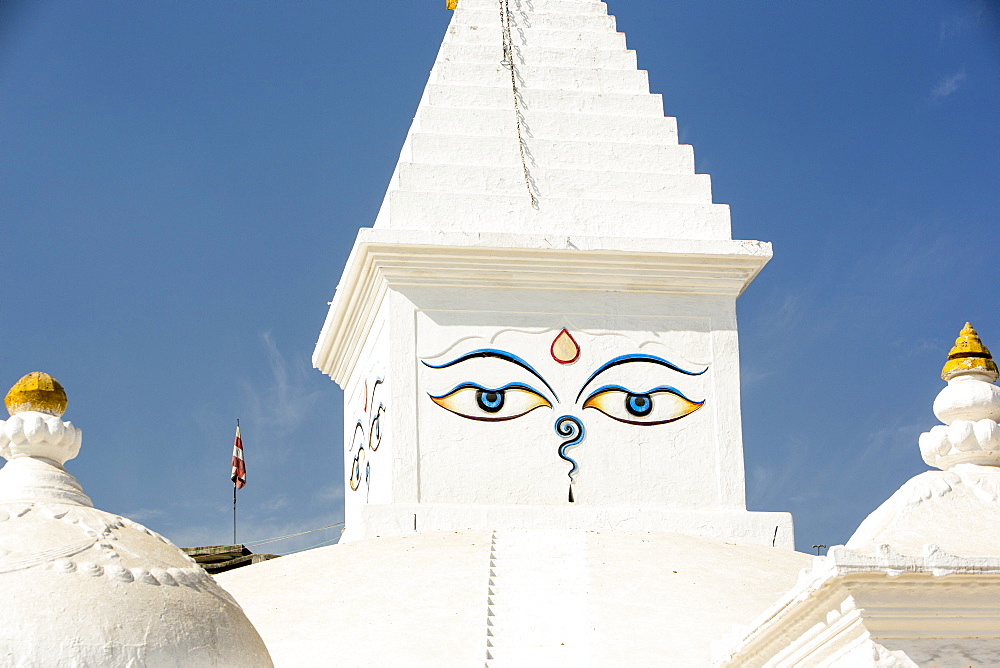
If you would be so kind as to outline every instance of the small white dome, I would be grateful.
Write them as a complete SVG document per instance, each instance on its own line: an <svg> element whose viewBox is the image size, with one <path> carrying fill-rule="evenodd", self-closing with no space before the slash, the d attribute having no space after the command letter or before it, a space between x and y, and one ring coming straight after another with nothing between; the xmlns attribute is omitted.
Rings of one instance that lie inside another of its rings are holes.
<svg viewBox="0 0 1000 668"><path fill-rule="evenodd" d="M946 471L928 471L909 480L863 522L846 544L847 549L868 554L876 554L882 545L890 545L897 553L915 556L922 555L925 545L934 544L947 553L968 557L1000 555L1000 533L994 529L1000 524L1000 467L963 464Z"/></svg>
<svg viewBox="0 0 1000 668"><path fill-rule="evenodd" d="M0 503L0 588L4 593L4 605L0 607L0 657L11 657L15 666L272 666L265 645L238 605L204 570L163 537L130 520L78 504L38 501Z"/></svg>
<svg viewBox="0 0 1000 668"><path fill-rule="evenodd" d="M265 645L237 603L204 570L165 538L130 520L95 509L77 481L62 466L79 451L81 431L51 413L38 412L33 406L20 406L10 420L0 422L0 455L10 460L0 471L0 590L4 595L0 613L0 661L9 666L64 666L87 667L126 666L165 667L238 666L267 668L273 665Z"/></svg>

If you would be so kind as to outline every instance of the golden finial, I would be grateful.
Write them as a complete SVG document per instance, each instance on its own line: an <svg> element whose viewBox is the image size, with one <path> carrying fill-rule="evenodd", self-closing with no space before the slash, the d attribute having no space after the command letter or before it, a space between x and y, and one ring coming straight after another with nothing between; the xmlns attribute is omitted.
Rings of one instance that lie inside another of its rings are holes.
<svg viewBox="0 0 1000 668"><path fill-rule="evenodd" d="M28 411L36 411L60 417L65 413L68 401L65 391L61 384L49 374L42 372L32 372L21 378L11 389L5 397L5 404L10 415Z"/></svg>
<svg viewBox="0 0 1000 668"><path fill-rule="evenodd" d="M996 381L1000 375L997 365L994 361L988 348L984 345L975 329L967 321L949 354L948 360L944 366L941 376L943 380L948 381L962 373L975 372L991 376L991 381Z"/></svg>
<svg viewBox="0 0 1000 668"><path fill-rule="evenodd" d="M446 0L446 8L449 10L453 10L457 9L458 4L459 0Z"/></svg>

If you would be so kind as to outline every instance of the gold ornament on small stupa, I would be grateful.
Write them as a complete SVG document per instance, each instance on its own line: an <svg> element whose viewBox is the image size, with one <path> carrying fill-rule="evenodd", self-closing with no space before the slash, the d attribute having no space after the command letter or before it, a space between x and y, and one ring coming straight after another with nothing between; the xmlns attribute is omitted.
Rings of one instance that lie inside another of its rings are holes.
<svg viewBox="0 0 1000 668"><path fill-rule="evenodd" d="M961 374L971 372L984 374L990 376L992 381L996 381L1000 375L997 365L994 361L988 348L984 345L975 329L967 321L949 354L948 360L943 368L941 376L943 380L948 381Z"/></svg>
<svg viewBox="0 0 1000 668"><path fill-rule="evenodd" d="M61 384L49 374L42 372L33 372L24 376L10 389L5 398L5 404L10 416L27 411L35 411L59 417L65 413L68 401L66 393Z"/></svg>

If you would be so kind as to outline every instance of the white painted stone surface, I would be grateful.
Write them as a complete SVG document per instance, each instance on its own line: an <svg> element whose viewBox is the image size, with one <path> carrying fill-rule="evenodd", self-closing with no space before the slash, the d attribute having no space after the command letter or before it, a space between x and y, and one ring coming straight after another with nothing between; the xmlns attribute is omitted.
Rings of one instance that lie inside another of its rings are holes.
<svg viewBox="0 0 1000 668"><path fill-rule="evenodd" d="M810 563L811 557L790 551L667 533L515 530L501 531L424 532L402 537L370 539L313 550L218 575L219 582L237 598L266 641L277 666L538 666L704 666L710 663L710 641L735 624L746 624L793 584L799 571Z"/></svg>
<svg viewBox="0 0 1000 668"><path fill-rule="evenodd" d="M987 668L1000 665L1000 558L960 557L943 552L933 545L927 545L920 556L901 555L885 545L872 555L860 554L836 545L826 557L817 557L812 569L803 572L796 587L746 627L736 629L732 641L717 643L715 666L736 668L839 666L883 668L938 667Z"/></svg>
<svg viewBox="0 0 1000 668"><path fill-rule="evenodd" d="M871 554L884 544L890 544L896 552L911 555L920 554L925 544L932 543L951 553L966 556L1000 556L1000 468L965 464L946 471L931 471L923 473L908 481L862 523L847 543L849 549Z"/></svg>
<svg viewBox="0 0 1000 668"><path fill-rule="evenodd" d="M792 533L788 514L753 514L745 512L739 414L738 353L733 309L735 297L769 257L769 246L753 242L644 240L370 230L361 233L316 352L317 364L346 384L345 425L352 438L367 399L361 389L383 379L384 434L377 456L394 453L379 475L392 481L379 502L348 485L348 540L422 529L421 514L432 528L480 529L530 527L547 515L571 521L569 526L682 531L790 548ZM582 405L586 378L611 359L637 353L666 359L700 376L690 376L650 363L608 370L601 381L647 389L668 385L706 406L675 422L647 427L627 425ZM443 409L429 398L463 382L462 373L486 374L471 381L499 386L509 382L532 382L551 396L552 405L508 421L494 423L471 420ZM573 511L565 514L568 464L560 458L553 420L568 412L583 420L589 440L574 449L579 467ZM464 369L430 368L485 346L507 350L539 372L538 378L518 366L483 360L464 362ZM569 366L553 361L549 347L562 328L568 328L581 346L580 359ZM348 474L353 475L356 443L346 444ZM549 506L553 511L523 512L526 506ZM498 506L470 513L471 506ZM364 472L371 486L375 469Z"/></svg>
<svg viewBox="0 0 1000 668"><path fill-rule="evenodd" d="M0 455L9 460L0 471L0 591L4 592L0 612L0 666L68 666L89 667L120 666L180 667L197 666L272 666L266 647L234 599L193 561L163 537L126 518L94 509L78 483L62 466L80 450L81 430L57 417L27 410L0 422Z"/></svg>

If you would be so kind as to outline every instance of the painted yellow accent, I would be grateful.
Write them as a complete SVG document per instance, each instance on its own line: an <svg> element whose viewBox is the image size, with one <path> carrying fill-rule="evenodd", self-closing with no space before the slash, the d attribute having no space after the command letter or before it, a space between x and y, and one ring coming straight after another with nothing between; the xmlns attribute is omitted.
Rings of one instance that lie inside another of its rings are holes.
<svg viewBox="0 0 1000 668"><path fill-rule="evenodd" d="M449 10L453 10L457 9L458 3L459 0L446 0L447 2L447 9Z"/></svg>
<svg viewBox="0 0 1000 668"><path fill-rule="evenodd" d="M65 413L68 401L66 393L62 385L50 375L43 372L33 372L24 376L10 389L5 398L5 404L10 415L28 411L37 411L59 417Z"/></svg>
<svg viewBox="0 0 1000 668"><path fill-rule="evenodd" d="M941 378L947 381L964 373L972 372L981 373L991 376L993 381L997 380L1000 374L989 350L982 342L976 330L967 321L949 354L948 360L943 368Z"/></svg>

